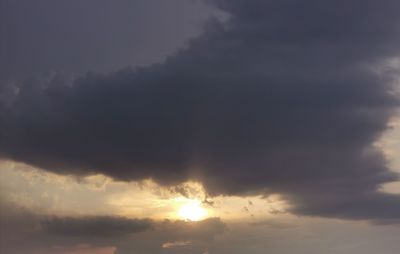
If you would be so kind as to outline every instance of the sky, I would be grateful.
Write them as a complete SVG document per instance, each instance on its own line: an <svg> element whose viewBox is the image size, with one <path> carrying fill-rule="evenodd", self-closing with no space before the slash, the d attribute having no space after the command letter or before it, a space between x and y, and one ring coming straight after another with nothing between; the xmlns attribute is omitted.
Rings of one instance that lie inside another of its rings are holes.
<svg viewBox="0 0 400 254"><path fill-rule="evenodd" d="M262 253L285 254L397 254L400 237L400 18L400 2L396 0L168 0L0 0L0 253L28 254L219 254Z"/></svg>

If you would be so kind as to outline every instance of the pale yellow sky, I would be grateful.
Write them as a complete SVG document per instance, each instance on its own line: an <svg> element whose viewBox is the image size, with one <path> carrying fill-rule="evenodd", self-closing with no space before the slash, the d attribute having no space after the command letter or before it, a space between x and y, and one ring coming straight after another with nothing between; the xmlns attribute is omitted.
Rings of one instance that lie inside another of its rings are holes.
<svg viewBox="0 0 400 254"><path fill-rule="evenodd" d="M186 191L184 195L173 190L161 187L151 181L135 182L117 182L107 177L100 175L85 177L80 179L68 176L62 176L40 170L23 164L3 161L0 165L0 184L2 200L41 214L55 214L59 216L106 215L117 215L135 218L170 219L185 219L180 214L180 210L183 206L195 204L205 211L204 217L219 217L228 220L238 220L246 219L250 220L263 219L279 212L284 212L286 204L276 194L264 199L260 196L248 197L221 197L207 198L201 184L190 182L179 186Z"/></svg>

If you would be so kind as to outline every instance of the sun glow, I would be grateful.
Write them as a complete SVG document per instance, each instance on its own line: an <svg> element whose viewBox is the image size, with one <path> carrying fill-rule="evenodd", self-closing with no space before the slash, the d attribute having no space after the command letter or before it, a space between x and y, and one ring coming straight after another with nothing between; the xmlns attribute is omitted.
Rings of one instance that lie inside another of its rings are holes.
<svg viewBox="0 0 400 254"><path fill-rule="evenodd" d="M203 208L201 206L201 202L197 200L190 200L190 202L181 206L178 212L180 218L191 221L197 221L201 220L205 218L207 214L207 211Z"/></svg>

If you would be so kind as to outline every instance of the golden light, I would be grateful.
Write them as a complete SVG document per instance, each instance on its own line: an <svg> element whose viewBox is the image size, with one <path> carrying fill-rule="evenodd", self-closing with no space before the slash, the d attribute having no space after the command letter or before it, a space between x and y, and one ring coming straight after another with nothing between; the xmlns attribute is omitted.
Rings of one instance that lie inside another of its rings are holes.
<svg viewBox="0 0 400 254"><path fill-rule="evenodd" d="M197 221L201 220L205 218L207 214L207 211L203 208L201 206L201 202L197 200L190 200L189 203L182 205L179 210L178 213L181 219L192 221Z"/></svg>

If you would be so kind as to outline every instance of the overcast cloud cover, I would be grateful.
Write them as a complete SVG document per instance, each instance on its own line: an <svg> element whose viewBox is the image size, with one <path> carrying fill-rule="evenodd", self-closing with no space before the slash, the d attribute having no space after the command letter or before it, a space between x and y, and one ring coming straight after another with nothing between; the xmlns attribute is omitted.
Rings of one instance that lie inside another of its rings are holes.
<svg viewBox="0 0 400 254"><path fill-rule="evenodd" d="M145 65L162 60L169 53L185 43L187 39L200 33L202 24L212 13L211 8L200 1L174 0L165 1L153 0L119 0L115 1L103 0L34 0L0 0L0 81L19 79L51 72L72 72L76 74L85 73L89 71L110 71L130 65Z"/></svg>
<svg viewBox="0 0 400 254"><path fill-rule="evenodd" d="M235 195L280 193L288 200L292 213L350 219L364 219L387 223L398 223L400 216L400 196L378 192L379 185L398 180L398 174L389 171L382 153L373 146L383 132L398 102L391 86L395 76L390 67L378 69L399 54L400 24L400 2L396 0L377 1L373 0L281 0L277 1L211 0L207 1L229 15L229 21L210 20L206 25L204 34L190 42L188 47L169 57L165 62L138 69L127 69L108 74L87 74L71 80L59 74L47 79L33 79L2 87L3 93L0 108L0 153L3 158L28 163L57 173L82 175L102 173L120 180L137 180L151 178L164 185L173 185L188 180L200 180L210 195Z"/></svg>

